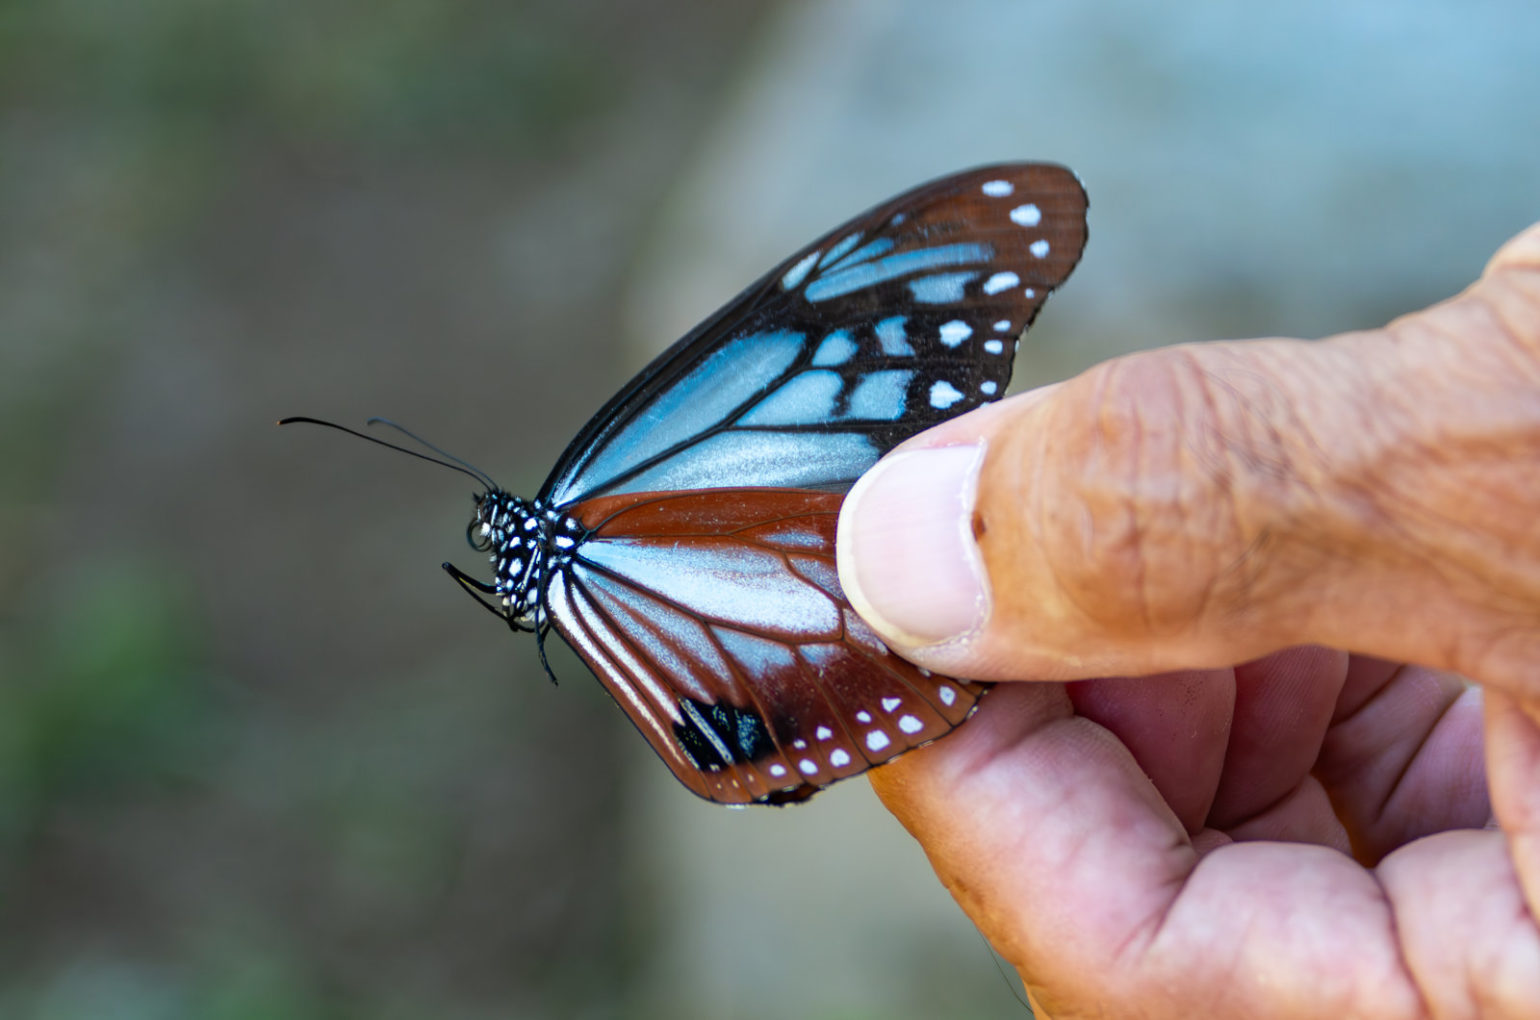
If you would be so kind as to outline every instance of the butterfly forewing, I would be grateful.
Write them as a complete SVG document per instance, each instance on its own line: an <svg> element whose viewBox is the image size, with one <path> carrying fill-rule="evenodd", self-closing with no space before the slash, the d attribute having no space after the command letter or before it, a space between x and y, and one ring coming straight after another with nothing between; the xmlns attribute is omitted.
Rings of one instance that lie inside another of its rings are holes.
<svg viewBox="0 0 1540 1020"><path fill-rule="evenodd" d="M541 492L546 505L565 506L600 495L742 486L771 486L842 491L897 443L936 423L1002 396L1010 376L1015 345L1050 291L1070 274L1085 244L1085 195L1076 177L1064 167L1042 164L1007 164L970 171L923 185L852 220L783 262L653 362L594 417L567 449Z"/></svg>
<svg viewBox="0 0 1540 1020"><path fill-rule="evenodd" d="M891 654L846 604L835 571L833 545L840 495L821 491L759 488L601 497L576 506L576 517L593 532L575 553L572 565L552 577L547 600L555 625L606 685L640 730L681 781L703 797L725 803L793 801L947 733L967 715L985 688L935 676Z"/></svg>

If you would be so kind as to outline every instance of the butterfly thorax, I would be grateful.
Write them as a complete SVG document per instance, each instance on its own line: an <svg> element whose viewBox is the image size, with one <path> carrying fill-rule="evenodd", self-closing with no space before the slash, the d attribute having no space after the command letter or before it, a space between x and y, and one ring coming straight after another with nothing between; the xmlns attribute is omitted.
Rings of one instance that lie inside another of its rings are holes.
<svg viewBox="0 0 1540 1020"><path fill-rule="evenodd" d="M540 607L548 575L566 566L585 529L575 518L536 501L528 501L497 489L475 496L475 512L468 530L475 547L489 552L493 570L493 587L510 622L522 629L535 629L543 624Z"/></svg>

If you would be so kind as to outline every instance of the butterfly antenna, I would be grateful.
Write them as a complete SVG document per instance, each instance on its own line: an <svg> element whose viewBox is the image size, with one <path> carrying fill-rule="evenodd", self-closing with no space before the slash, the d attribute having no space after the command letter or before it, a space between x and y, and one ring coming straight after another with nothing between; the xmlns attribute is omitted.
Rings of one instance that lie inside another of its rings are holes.
<svg viewBox="0 0 1540 1020"><path fill-rule="evenodd" d="M484 483L488 489L500 490L499 486L481 469L429 442L390 419L376 416L365 421L367 425L381 424L393 429L446 460L460 466Z"/></svg>
<svg viewBox="0 0 1540 1020"><path fill-rule="evenodd" d="M370 423L380 421L390 425L439 455L443 460L415 450L371 436L331 421L305 416L292 416L278 420L280 426L298 423L312 424L334 429L404 454L453 470L471 477L486 489L500 491L500 487L484 472L422 440L396 425L381 419L369 419Z"/></svg>

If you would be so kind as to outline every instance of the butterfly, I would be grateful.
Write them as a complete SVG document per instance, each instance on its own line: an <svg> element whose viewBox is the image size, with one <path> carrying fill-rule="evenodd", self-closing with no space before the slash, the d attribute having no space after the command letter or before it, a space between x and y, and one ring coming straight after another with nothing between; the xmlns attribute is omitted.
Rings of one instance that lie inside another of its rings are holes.
<svg viewBox="0 0 1540 1020"><path fill-rule="evenodd" d="M1072 171L1052 164L1014 163L978 168L925 183L863 213L786 259L654 360L604 405L571 442L533 500L512 496L471 466L418 439L482 485L466 535L491 558L494 579L485 583L446 563L452 578L514 629L535 632L544 663L544 637L553 628L581 657L679 781L706 800L732 805L794 802L946 734L967 718L988 686L935 675L892 654L847 604L835 570L835 526L844 492L898 442L1004 394L1018 342L1046 299L1073 271L1086 241L1086 194Z"/></svg>

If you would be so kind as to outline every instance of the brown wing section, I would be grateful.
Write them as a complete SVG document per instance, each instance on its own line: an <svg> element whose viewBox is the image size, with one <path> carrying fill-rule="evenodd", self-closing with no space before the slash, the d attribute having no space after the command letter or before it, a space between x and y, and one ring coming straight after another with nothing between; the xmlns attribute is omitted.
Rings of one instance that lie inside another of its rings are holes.
<svg viewBox="0 0 1540 1020"><path fill-rule="evenodd" d="M946 734L968 716L988 686L934 675L892 654L848 606L838 584L833 553L839 494L795 489L749 488L623 495L585 501L571 510L594 533L576 549L572 565L551 580L547 603L556 628L586 662L681 782L703 798L724 803L781 803L802 800L824 787Z"/></svg>

